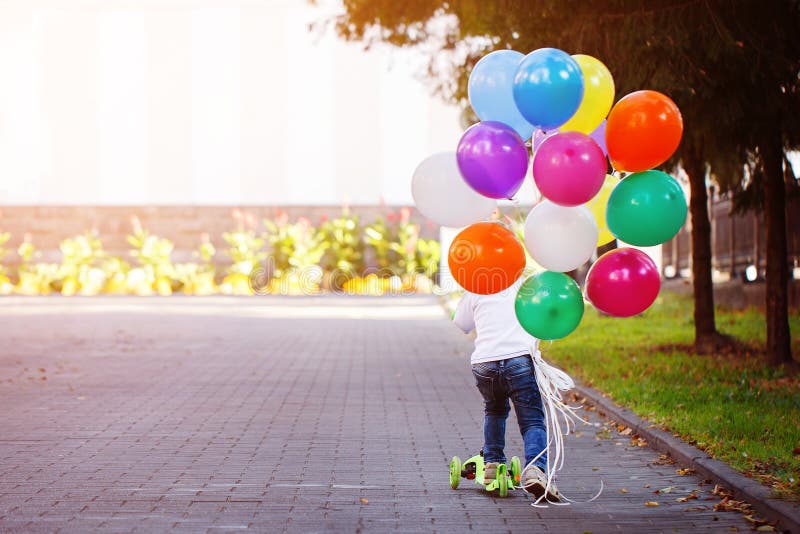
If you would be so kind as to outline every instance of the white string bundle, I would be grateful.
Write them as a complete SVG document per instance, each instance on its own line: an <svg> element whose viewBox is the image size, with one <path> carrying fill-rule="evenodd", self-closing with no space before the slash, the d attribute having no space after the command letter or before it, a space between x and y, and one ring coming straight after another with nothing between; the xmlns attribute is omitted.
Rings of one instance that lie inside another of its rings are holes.
<svg viewBox="0 0 800 534"><path fill-rule="evenodd" d="M570 390L575 387L573 379L563 371L545 362L542 357L541 353L536 347L532 347L531 355L534 366L535 377L540 392L546 420L546 426L548 439L546 448L527 464L522 472L521 477L524 481L525 473L543 454L547 453L547 481L544 493L531 506L537 506L547 495L551 487L555 473L563 468L565 456L564 451L564 438L576 425L576 420L588 425L592 424L575 413L581 406L570 406L564 401L562 393ZM552 504L559 504L563 505L576 502L561 496L567 502L557 503L546 501ZM587 502L591 502L599 496L603 488L602 480L600 491Z"/></svg>

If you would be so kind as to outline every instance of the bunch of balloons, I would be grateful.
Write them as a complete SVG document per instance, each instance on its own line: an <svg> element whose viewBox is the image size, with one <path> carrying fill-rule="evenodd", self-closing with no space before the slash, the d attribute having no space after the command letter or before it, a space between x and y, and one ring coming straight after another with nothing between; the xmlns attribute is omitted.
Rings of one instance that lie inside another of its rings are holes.
<svg viewBox="0 0 800 534"><path fill-rule="evenodd" d="M656 91L636 91L615 102L614 79L606 66L593 56L568 54L555 48L541 48L526 55L510 50L493 51L479 60L471 72L468 85L469 102L481 121L464 131L455 152L438 153L419 164L412 179L412 193L419 210L434 222L451 227L466 227L455 237L448 254L449 267L456 281L468 292L488 295L508 289L521 277L526 266L525 248L545 271L532 275L519 286L515 303L517 317L523 328L538 339L559 339L576 329L584 312L584 297L601 311L621 318L641 313L653 303L660 288L660 276L654 261L637 248L617 248L599 257L588 271L584 293L567 273L589 262L598 247L617 239L633 246L653 246L671 239L683 225L688 208L681 186L669 175L653 168L667 162L679 145L683 130L681 113L671 99ZM512 231L497 222L484 222L496 208L498 199L513 199L529 171L543 199L532 208L524 224L524 248Z"/></svg>

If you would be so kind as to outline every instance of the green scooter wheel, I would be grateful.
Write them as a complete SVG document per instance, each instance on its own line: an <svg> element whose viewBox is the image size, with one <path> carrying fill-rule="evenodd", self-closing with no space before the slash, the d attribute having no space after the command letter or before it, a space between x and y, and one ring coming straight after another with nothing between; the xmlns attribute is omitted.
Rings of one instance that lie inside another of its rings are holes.
<svg viewBox="0 0 800 534"><path fill-rule="evenodd" d="M505 469L502 469L503 465L498 469L497 474L497 485L498 493L499 497L503 498L508 495L509 479L508 474Z"/></svg>
<svg viewBox="0 0 800 534"><path fill-rule="evenodd" d="M450 463L450 485L452 489L457 489L459 485L461 476L461 470L462 466L460 458L458 456L454 456Z"/></svg>
<svg viewBox="0 0 800 534"><path fill-rule="evenodd" d="M519 457L515 456L511 458L510 470L511 476L514 486L521 486L521 462Z"/></svg>

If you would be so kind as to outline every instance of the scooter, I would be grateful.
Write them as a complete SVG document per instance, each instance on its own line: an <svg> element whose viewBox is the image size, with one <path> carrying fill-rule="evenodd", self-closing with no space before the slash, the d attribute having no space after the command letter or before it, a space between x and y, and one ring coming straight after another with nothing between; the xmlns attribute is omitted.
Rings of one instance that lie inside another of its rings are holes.
<svg viewBox="0 0 800 534"><path fill-rule="evenodd" d="M450 485L452 489L457 489L462 478L473 480L487 491L491 492L497 490L500 497L506 497L509 489L514 489L520 487L521 475L521 463L519 457L513 456L509 466L500 463L497 468L495 480L486 485L485 480L485 465L482 450L479 455L473 456L462 463L458 456L454 456L450 463Z"/></svg>

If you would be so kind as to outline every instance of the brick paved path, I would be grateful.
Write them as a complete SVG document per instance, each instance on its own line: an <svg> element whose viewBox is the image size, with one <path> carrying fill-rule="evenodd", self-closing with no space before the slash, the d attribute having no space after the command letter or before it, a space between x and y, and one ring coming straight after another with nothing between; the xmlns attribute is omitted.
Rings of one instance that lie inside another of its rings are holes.
<svg viewBox="0 0 800 534"><path fill-rule="evenodd" d="M299 299L172 298L0 299L0 531L180 531L357 532L461 532L470 528L489 532L724 531L749 528L740 514L714 511L710 486L691 476L679 476L651 450L630 445L628 437L587 427L568 439L569 466L558 482L563 492L575 499L587 499L603 479L606 491L593 503L534 510L520 491L505 499L494 498L466 481L455 492L448 487L447 462L454 453L465 458L481 447L481 404L471 378L465 354L471 342L455 330L432 299L307 298ZM521 443L512 420L508 453L521 454ZM697 488L700 498L683 503L675 501ZM672 487L669 493L656 496L654 489ZM645 507L646 501L659 501L659 507Z"/></svg>

